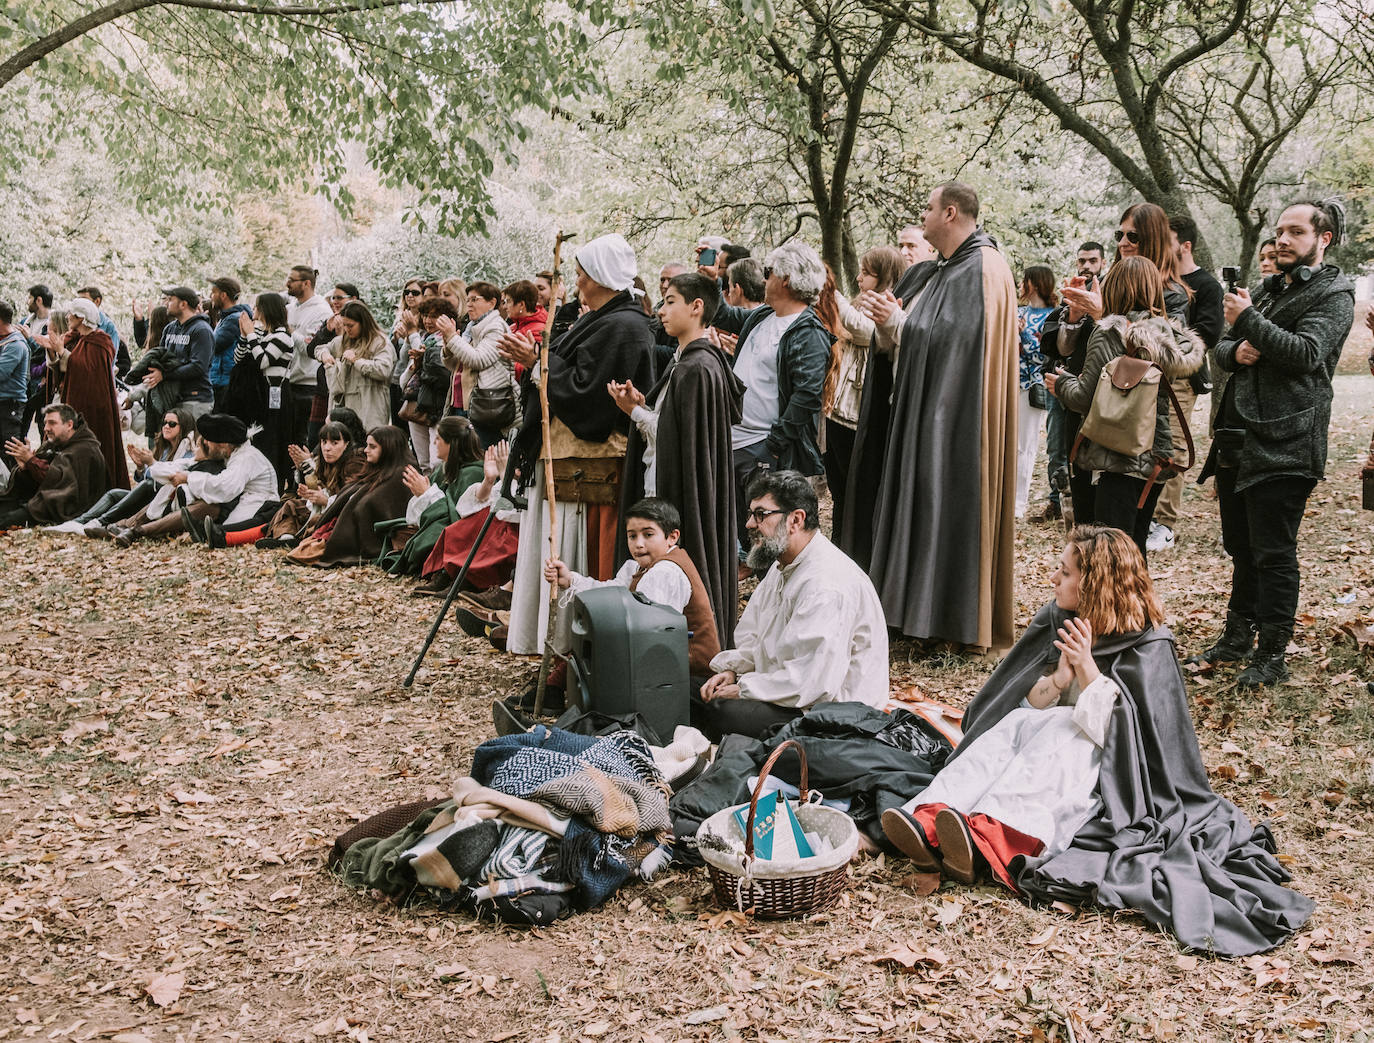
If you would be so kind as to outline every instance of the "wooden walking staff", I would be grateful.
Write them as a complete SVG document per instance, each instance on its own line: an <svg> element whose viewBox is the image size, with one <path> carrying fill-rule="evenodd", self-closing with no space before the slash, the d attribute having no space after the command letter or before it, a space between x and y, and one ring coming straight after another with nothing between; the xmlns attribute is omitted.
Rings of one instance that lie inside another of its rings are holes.
<svg viewBox="0 0 1374 1043"><path fill-rule="evenodd" d="M557 556L556 534L557 530L556 496L552 457L550 413L548 394L549 366L549 349L556 312L555 303L551 296L549 313L540 347L539 358L540 374L539 393L542 427L542 450L545 491L549 523L548 558ZM536 690L534 709L535 718L542 715L548 677L551 668L559 589L557 583L551 583L549 593L548 620ZM555 239L553 268L554 282L560 282L561 247L564 242L574 237L576 233L565 234L560 228Z"/></svg>

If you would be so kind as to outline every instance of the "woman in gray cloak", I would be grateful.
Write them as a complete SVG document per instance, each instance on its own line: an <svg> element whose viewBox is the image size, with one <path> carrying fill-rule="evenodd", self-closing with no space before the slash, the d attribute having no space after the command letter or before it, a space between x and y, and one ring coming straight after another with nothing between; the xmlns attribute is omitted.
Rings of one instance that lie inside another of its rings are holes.
<svg viewBox="0 0 1374 1043"><path fill-rule="evenodd" d="M1173 638L1137 546L1122 530L1082 525L1073 531L1053 578L1055 600L1044 607L968 708L963 741L929 787L883 817L884 834L921 868L970 883L984 866L1001 883L1033 900L1135 910L1189 947L1231 956L1263 952L1281 943L1306 921L1314 905L1310 899L1282 885L1290 878L1276 859L1272 834L1210 788L1195 734Z"/></svg>

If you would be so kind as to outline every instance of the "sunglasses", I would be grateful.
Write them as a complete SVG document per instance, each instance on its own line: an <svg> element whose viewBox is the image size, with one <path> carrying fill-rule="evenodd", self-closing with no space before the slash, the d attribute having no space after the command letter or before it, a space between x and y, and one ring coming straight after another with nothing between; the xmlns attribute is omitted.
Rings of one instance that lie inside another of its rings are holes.
<svg viewBox="0 0 1374 1043"><path fill-rule="evenodd" d="M1134 231L1126 231L1119 229L1115 233L1115 240L1119 243L1124 238L1132 244L1138 245L1140 241L1140 237L1138 233Z"/></svg>
<svg viewBox="0 0 1374 1043"><path fill-rule="evenodd" d="M403 296L407 297L416 296L421 296L422 291L418 289L405 289L403 292Z"/></svg>
<svg viewBox="0 0 1374 1043"><path fill-rule="evenodd" d="M168 427L175 428L179 427L179 423L176 421L164 421L162 425L164 428Z"/></svg>

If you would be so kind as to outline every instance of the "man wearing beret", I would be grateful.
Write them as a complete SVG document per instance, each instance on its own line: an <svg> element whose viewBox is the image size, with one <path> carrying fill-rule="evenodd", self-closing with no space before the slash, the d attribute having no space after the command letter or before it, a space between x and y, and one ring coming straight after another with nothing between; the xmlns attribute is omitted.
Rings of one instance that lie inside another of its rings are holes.
<svg viewBox="0 0 1374 1043"><path fill-rule="evenodd" d="M185 497L184 510L170 509L161 517L151 521L146 508L131 518L129 526L111 533L115 542L123 547L140 538L178 534L210 517L228 526L254 518L276 495L277 483L276 472L266 457L248 441L248 430L243 421L231 415L211 413L202 417L196 426L205 460L223 462L221 470L186 468L182 460L150 465L149 474L157 481L173 487L175 497Z"/></svg>

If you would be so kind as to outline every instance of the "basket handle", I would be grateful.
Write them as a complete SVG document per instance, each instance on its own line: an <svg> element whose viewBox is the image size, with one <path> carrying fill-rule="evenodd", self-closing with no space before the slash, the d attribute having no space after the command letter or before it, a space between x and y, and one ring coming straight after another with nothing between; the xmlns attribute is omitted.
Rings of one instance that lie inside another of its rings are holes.
<svg viewBox="0 0 1374 1043"><path fill-rule="evenodd" d="M805 804L809 799L807 761L803 747L794 740L789 739L780 744L767 759L760 770L758 778L750 803L746 826L745 847L746 858L752 860L754 856L754 827L757 804L763 794L765 781L769 776L778 759L789 747L795 749L800 760L800 802Z"/></svg>

